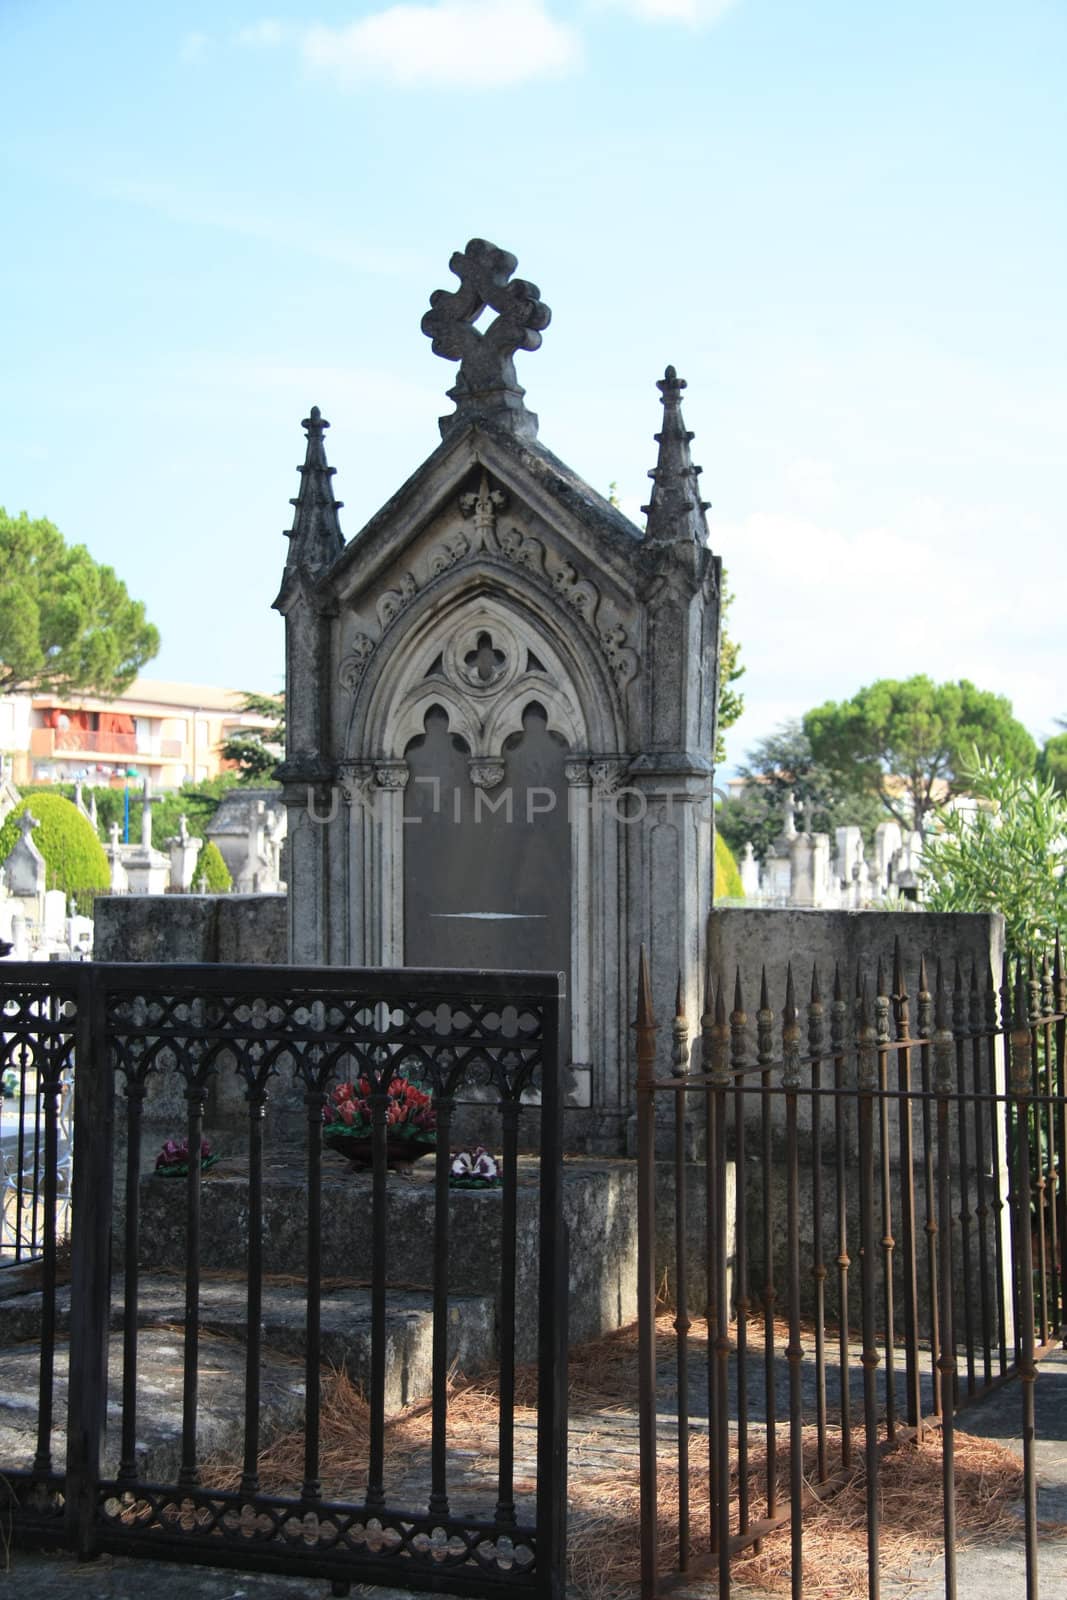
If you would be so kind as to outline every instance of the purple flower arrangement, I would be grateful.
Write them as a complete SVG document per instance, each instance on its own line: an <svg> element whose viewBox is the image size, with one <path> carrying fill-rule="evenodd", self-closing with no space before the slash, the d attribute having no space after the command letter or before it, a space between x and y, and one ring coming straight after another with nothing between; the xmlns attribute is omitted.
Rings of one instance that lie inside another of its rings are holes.
<svg viewBox="0 0 1067 1600"><path fill-rule="evenodd" d="M485 1189L501 1187L503 1181L497 1160L482 1146L469 1151L461 1151L452 1157L449 1180L450 1187L466 1189Z"/></svg>

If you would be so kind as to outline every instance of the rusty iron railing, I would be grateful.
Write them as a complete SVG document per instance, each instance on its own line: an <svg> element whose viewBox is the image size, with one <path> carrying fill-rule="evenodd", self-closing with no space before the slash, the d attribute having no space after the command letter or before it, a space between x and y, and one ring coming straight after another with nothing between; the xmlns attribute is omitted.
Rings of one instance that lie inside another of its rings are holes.
<svg viewBox="0 0 1067 1600"><path fill-rule="evenodd" d="M920 965L913 995L906 982L898 943L891 968L879 962L875 974L835 972L828 1006L817 970L802 1005L790 966L780 1012L774 1012L764 971L754 1020L746 1009L742 973L708 972L698 1047L692 1052L678 982L669 1074L657 1075L657 1026L644 951L638 978L636 1025L640 1292L641 1594L649 1600L706 1573L716 1574L719 1600L729 1597L732 1559L788 1524L794 1600L804 1594L804 1505L833 1495L865 1458L868 1592L879 1596L880 1459L934 1427L941 1431L945 1596L955 1596L955 1417L963 1407L1011 1378L1019 1379L1027 1594L1037 1596L1037 1540L1034 1385L1037 1359L1067 1334L1064 1162L1067 1148L1067 977L1058 941L1053 959L997 974ZM674 1243L666 1306L657 1302L656 1167L669 1166ZM673 1339L657 1343L657 1315L673 1310Z"/></svg>

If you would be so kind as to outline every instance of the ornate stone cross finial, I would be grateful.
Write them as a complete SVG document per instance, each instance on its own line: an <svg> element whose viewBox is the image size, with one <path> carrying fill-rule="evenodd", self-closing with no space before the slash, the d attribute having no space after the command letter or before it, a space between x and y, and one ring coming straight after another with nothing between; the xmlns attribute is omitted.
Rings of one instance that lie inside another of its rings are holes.
<svg viewBox="0 0 1067 1600"><path fill-rule="evenodd" d="M436 290L430 295L430 310L422 317L421 330L431 339L434 353L461 364L457 381L448 396L456 402L456 412L439 420L443 437L474 420L490 419L517 435L536 437L537 417L523 406L524 391L517 383L513 358L517 350L535 351L541 345L541 331L550 324L550 308L541 301L538 288L526 280L512 279L518 259L485 240L476 238L450 258L450 270L461 280L458 291ZM474 325L487 306L499 313L482 333Z"/></svg>

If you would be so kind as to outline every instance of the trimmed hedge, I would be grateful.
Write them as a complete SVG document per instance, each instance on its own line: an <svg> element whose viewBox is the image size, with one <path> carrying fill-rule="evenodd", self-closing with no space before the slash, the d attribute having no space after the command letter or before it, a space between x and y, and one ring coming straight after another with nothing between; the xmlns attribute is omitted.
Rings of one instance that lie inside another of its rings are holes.
<svg viewBox="0 0 1067 1600"><path fill-rule="evenodd" d="M221 853L213 841L207 840L202 846L197 858L192 881L194 891L199 892L202 877L204 881L204 893L226 893L232 889L232 877Z"/></svg>
<svg viewBox="0 0 1067 1600"><path fill-rule="evenodd" d="M715 844L714 899L717 902L723 899L744 899L744 894L740 874L736 861L724 838L716 832Z"/></svg>
<svg viewBox="0 0 1067 1600"><path fill-rule="evenodd" d="M90 913L94 893L110 889L110 870L106 854L91 824L72 802L57 794L37 792L22 799L0 827L0 863L7 859L19 836L18 820L27 809L40 823L31 836L46 863L46 888L60 890L74 898L78 911Z"/></svg>

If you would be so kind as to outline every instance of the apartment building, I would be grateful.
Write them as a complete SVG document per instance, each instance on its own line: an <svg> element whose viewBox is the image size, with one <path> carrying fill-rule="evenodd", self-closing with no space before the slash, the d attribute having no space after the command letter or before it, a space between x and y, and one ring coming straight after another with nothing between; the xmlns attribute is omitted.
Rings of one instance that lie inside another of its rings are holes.
<svg viewBox="0 0 1067 1600"><path fill-rule="evenodd" d="M83 694L58 695L53 693L14 695L0 699L0 749L11 757L15 783L73 782L79 780L96 785L119 784L132 774L149 779L155 791L217 776L227 765L220 753L221 742L237 732L269 727L265 718L241 710L242 692L213 686L139 678L120 696L110 700Z"/></svg>

